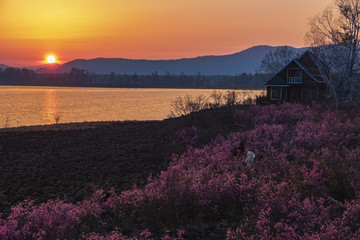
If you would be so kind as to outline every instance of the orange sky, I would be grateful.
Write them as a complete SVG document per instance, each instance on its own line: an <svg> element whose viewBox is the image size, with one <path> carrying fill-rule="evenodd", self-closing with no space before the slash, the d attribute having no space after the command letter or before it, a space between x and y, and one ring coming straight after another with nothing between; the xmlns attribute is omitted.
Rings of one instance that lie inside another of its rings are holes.
<svg viewBox="0 0 360 240"><path fill-rule="evenodd" d="M297 47L304 46L304 35L308 27L308 19L326 7L332 0L63 0L59 1L41 0L0 0L0 63L15 66L23 66L40 65L47 54L53 53L58 57L60 64L77 58L113 57L156 59L169 59L207 55L216 55L234 53L255 45L291 45Z"/></svg>

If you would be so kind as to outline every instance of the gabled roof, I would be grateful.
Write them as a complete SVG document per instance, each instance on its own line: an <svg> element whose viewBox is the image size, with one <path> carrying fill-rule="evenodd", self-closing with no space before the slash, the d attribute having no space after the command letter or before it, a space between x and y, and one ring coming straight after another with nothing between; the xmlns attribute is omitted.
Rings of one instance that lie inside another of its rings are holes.
<svg viewBox="0 0 360 240"><path fill-rule="evenodd" d="M311 70L302 65L298 60L293 60L296 64L297 62L297 65L301 67L312 79L319 83L324 82L322 81L321 81L316 77L314 75L311 71Z"/></svg>
<svg viewBox="0 0 360 240"><path fill-rule="evenodd" d="M321 66L321 68L327 71L330 71L330 68L313 53L311 51L307 50L298 58L299 62L303 62L301 61L305 59L303 58L309 57L311 60L313 64L313 67L318 68L317 64Z"/></svg>
<svg viewBox="0 0 360 240"><path fill-rule="evenodd" d="M273 78L268 81L265 85L269 86L272 85L284 85L288 86L288 85L287 81L282 78L279 74L276 74Z"/></svg>
<svg viewBox="0 0 360 240"><path fill-rule="evenodd" d="M280 76L280 73L284 71L290 65L293 63L297 64L300 68L304 70L315 82L320 83L321 83L325 82L317 77L316 76L316 69L318 69L314 59L315 57L311 52L307 51L304 54L297 59L294 59L291 61L283 68L271 79L265 84L266 86L275 85L288 85L287 81ZM312 61L307 64L308 65L312 66L310 67L305 66L305 61L303 61L305 57L306 57L309 56L311 60Z"/></svg>
<svg viewBox="0 0 360 240"><path fill-rule="evenodd" d="M323 62L318 57L308 50L307 50L296 60L308 71L307 73L316 81L320 83L324 81L322 77L320 72L321 72L319 68L320 68L327 74L331 73L330 72L330 68ZM308 61L305 60L307 59Z"/></svg>

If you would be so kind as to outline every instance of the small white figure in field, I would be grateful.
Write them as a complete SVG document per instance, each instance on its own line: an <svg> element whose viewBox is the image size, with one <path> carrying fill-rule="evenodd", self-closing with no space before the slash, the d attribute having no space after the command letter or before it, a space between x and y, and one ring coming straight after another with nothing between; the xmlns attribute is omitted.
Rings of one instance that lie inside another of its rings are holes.
<svg viewBox="0 0 360 240"><path fill-rule="evenodd" d="M249 151L248 151L246 160L245 161L245 162L247 165L248 166L252 165L254 163L255 155L253 152Z"/></svg>

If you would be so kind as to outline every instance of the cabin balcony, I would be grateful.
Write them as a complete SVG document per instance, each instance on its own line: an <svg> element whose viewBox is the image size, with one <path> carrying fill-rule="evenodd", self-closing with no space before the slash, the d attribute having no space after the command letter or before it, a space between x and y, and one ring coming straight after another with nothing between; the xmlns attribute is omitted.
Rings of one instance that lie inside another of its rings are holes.
<svg viewBox="0 0 360 240"><path fill-rule="evenodd" d="M288 77L287 80L288 83L302 83L302 77Z"/></svg>

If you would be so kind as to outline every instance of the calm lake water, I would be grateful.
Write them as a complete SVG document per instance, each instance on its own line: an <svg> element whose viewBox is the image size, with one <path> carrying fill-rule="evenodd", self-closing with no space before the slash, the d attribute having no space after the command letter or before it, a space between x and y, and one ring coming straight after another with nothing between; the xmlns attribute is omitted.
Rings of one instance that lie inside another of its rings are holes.
<svg viewBox="0 0 360 240"><path fill-rule="evenodd" d="M195 96L202 95L208 96L214 91L210 89L126 89L104 88L86 88L64 87L36 87L0 86L0 128L9 127L52 124L56 122L56 118L59 117L59 123L79 122L90 121L147 120L161 120L167 117L171 109L171 104L176 98L187 94ZM254 96L263 92L260 90L240 90L244 96ZM221 92L225 92L228 90L215 90Z"/></svg>

